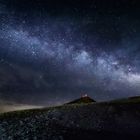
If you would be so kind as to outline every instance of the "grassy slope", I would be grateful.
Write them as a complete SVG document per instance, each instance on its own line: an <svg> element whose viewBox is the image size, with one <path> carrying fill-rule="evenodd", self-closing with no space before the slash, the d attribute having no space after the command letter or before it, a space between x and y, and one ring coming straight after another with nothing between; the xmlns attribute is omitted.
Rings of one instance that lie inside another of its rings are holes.
<svg viewBox="0 0 140 140"><path fill-rule="evenodd" d="M135 136L139 135L140 125L140 99L139 97L133 98L113 101L109 102L96 103L86 104L80 104L67 105L56 107L37 109L28 110L11 112L12 113L5 113L0 115L0 135L7 140L7 136L11 136L12 139L17 137L21 138L32 138L34 137L42 139L53 139L60 137L67 138L79 136L83 138L86 137L92 138L94 133L94 136L105 136L109 135L114 136L116 133L115 137L124 135L125 137L130 135Z"/></svg>

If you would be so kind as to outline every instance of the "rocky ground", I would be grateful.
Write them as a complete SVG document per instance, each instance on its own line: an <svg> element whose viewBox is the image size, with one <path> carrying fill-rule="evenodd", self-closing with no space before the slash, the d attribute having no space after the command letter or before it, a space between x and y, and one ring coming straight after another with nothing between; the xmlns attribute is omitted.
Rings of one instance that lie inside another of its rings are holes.
<svg viewBox="0 0 140 140"><path fill-rule="evenodd" d="M140 132L140 101L132 102L125 101L125 102L121 101L119 102L97 103L83 104L65 105L57 107L46 108L40 109L36 109L6 113L0 115L0 136L1 140L47 140L80 139L99 139L103 138L114 139L126 139L131 138L135 139L140 136L139 132Z"/></svg>

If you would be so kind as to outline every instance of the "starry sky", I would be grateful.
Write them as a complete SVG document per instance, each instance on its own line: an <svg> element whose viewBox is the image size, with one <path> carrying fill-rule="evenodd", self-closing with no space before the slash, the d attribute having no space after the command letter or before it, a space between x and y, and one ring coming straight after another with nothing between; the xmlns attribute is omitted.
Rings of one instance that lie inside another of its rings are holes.
<svg viewBox="0 0 140 140"><path fill-rule="evenodd" d="M140 14L140 5L138 0L118 0L114 1L110 0L73 0L75 1L69 0L20 0L0 0L0 98L4 100L13 101L20 103L47 105L52 105L61 104L70 100L77 98L86 93L97 101L101 101L127 97L140 95Z"/></svg>

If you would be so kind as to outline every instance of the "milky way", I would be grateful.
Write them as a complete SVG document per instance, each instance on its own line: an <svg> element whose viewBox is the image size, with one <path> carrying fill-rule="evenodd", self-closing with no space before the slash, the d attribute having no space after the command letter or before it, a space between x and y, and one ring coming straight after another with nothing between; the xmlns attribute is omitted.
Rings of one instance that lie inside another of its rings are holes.
<svg viewBox="0 0 140 140"><path fill-rule="evenodd" d="M19 102L24 102L44 104L55 104L64 102L73 98L76 98L82 94L86 93L97 100L106 100L131 96L140 95L140 66L139 31L140 20L137 16L137 11L134 10L136 2L132 3L128 1L125 8L130 7L130 12L117 7L115 9L108 7L107 12L105 7L96 1L91 4L87 2L87 7L83 7L82 4L79 8L77 3L73 3L76 5L54 4L53 6L59 5L55 10L59 13L55 14L53 13L52 3L46 3L51 7L47 9L43 6L46 2L42 0L38 3L34 2L29 3L26 5L29 9L33 3L34 7L31 11L26 9L21 0L21 3L16 1L9 3L2 1L0 7L0 11L1 19L0 23L1 27L0 32L0 66L1 68L0 73L1 77L0 88L0 97L7 100L13 100ZM61 6L65 9L59 12L58 12ZM106 11L105 15L100 14L100 9L103 13ZM115 4L123 5L123 3L116 2ZM22 5L23 11L18 8ZM86 8L91 8L89 11L85 11ZM12 6L9 8L8 4ZM68 8L72 10L67 11ZM80 13L81 11L86 13ZM136 15L133 18L132 15Z"/></svg>

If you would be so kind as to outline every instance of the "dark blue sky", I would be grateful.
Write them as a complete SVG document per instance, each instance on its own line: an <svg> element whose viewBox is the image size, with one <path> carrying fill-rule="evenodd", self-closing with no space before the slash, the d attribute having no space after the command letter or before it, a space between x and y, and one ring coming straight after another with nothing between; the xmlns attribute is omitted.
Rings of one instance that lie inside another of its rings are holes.
<svg viewBox="0 0 140 140"><path fill-rule="evenodd" d="M134 0L133 1L127 0L114 1L110 0L102 1L100 0L70 1L40 0L6 0L8 1L0 0L0 97L5 100L10 100L23 103L44 104L59 104L78 97L85 93L97 100L106 100L131 96L140 95L140 45L140 19L139 15L140 11L140 5L138 1Z"/></svg>

